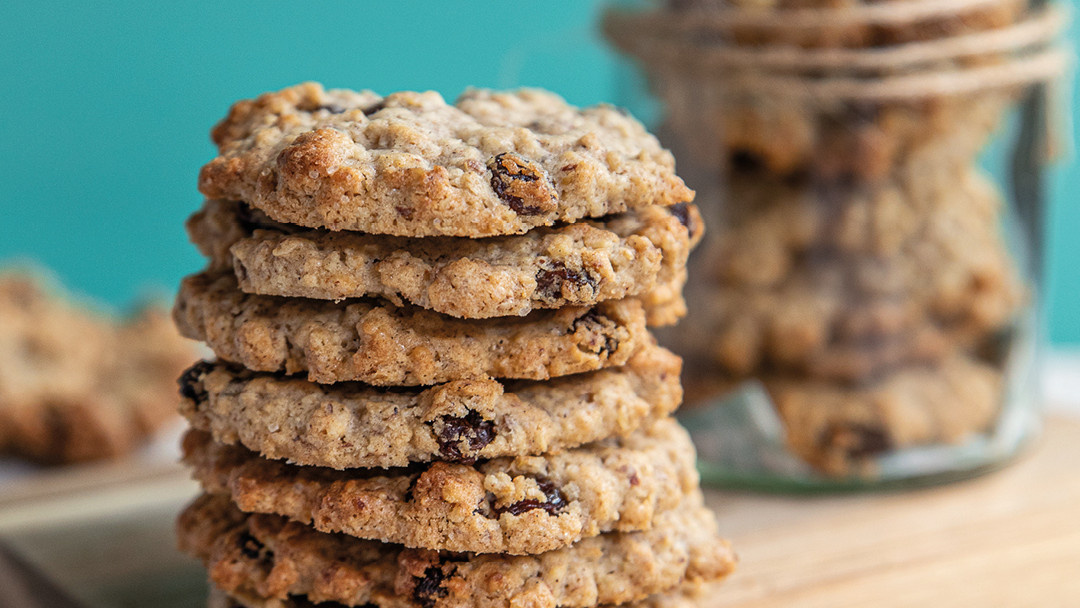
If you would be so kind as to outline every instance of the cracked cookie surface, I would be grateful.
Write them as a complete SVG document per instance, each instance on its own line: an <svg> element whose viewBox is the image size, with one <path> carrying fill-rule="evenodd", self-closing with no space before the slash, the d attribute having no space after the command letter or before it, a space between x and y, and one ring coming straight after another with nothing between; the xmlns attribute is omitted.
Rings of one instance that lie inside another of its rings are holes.
<svg viewBox="0 0 1080 608"><path fill-rule="evenodd" d="M578 110L553 94L533 89L506 93L470 89L451 105L436 93L398 92L383 98L370 92L328 90L310 82L236 103L211 133L220 155L201 169L198 188L208 197L242 200L264 211L275 220L303 226L402 236L453 236L478 237L524 233L532 228L622 212L632 208L689 202L694 195L674 173L674 158L634 119L606 104Z"/></svg>

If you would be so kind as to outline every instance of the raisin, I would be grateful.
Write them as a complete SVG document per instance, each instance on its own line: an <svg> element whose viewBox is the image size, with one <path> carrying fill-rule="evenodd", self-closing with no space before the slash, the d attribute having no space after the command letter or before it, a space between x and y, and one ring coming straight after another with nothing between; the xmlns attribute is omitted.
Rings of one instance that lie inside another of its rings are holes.
<svg viewBox="0 0 1080 608"><path fill-rule="evenodd" d="M745 149L736 149L732 151L729 162L732 170L741 173L756 173L762 171L765 167L765 163L761 156L755 153Z"/></svg>
<svg viewBox="0 0 1080 608"><path fill-rule="evenodd" d="M483 419L477 411L470 411L465 417L451 417L445 416L441 418L442 428L438 433L437 440L440 446L440 452L447 460L469 464L475 462L474 454L490 443L495 437L494 425L492 421ZM464 454L462 450L462 442L466 442L468 455Z"/></svg>
<svg viewBox="0 0 1080 608"><path fill-rule="evenodd" d="M530 510L537 509L542 509L551 515L557 515L567 504L565 497L556 487L554 483L544 477L538 477L536 480L538 487L545 496L545 500L527 499L516 502L504 507L494 509L496 514L509 513L513 515L520 515Z"/></svg>
<svg viewBox="0 0 1080 608"><path fill-rule="evenodd" d="M399 205L395 207L395 211L406 220L411 220L414 215L414 209L410 207L406 206Z"/></svg>
<svg viewBox="0 0 1080 608"><path fill-rule="evenodd" d="M541 268L536 275L537 288L540 296L547 300L557 300L563 297L563 286L568 283L576 287L589 287L594 293L598 283L597 279L584 270L580 271L568 269L563 263L555 263L546 268Z"/></svg>
<svg viewBox="0 0 1080 608"><path fill-rule="evenodd" d="M882 429L859 423L842 424L832 425L825 430L821 439L822 445L841 449L850 458L858 459L877 455L890 450L893 446L891 439L887 433Z"/></svg>
<svg viewBox="0 0 1080 608"><path fill-rule="evenodd" d="M425 608L433 608L438 598L442 598L448 596L448 590L442 586L445 576L442 570L439 566L430 566L425 569L423 577L418 578L414 577L417 581L413 591L413 598L419 605Z"/></svg>
<svg viewBox="0 0 1080 608"><path fill-rule="evenodd" d="M871 125L877 122L881 118L882 108L881 104L869 101L862 101L860 102L850 102L845 105L844 116L839 119L840 125L845 126L849 128L853 125Z"/></svg>
<svg viewBox="0 0 1080 608"><path fill-rule="evenodd" d="M273 552L266 548L264 544L248 532L244 532L238 537L237 544L242 554L249 559L270 562L273 558Z"/></svg>
<svg viewBox="0 0 1080 608"><path fill-rule="evenodd" d="M523 215L537 215L554 209L554 193L542 170L533 163L512 152L505 152L497 155L490 160L488 166L492 173L490 183L497 196L502 200L516 213Z"/></svg>
<svg viewBox="0 0 1080 608"><path fill-rule="evenodd" d="M202 403L209 397L207 391L202 387L201 382L202 376L208 373L214 368L213 364L207 361L199 361L184 372L177 381L180 395L195 402L196 406Z"/></svg>
<svg viewBox="0 0 1080 608"><path fill-rule="evenodd" d="M370 116L378 112L386 107L385 101L380 101L375 104L363 110L363 114L366 116Z"/></svg>
<svg viewBox="0 0 1080 608"><path fill-rule="evenodd" d="M619 346L619 340L613 335L604 335L610 333L605 330L605 326L613 324L609 320L594 308L579 317L571 324L570 333L575 333L584 326L588 331L597 333L603 335L603 340L603 344L595 344L592 351L597 355L609 355L617 350Z"/></svg>
<svg viewBox="0 0 1080 608"><path fill-rule="evenodd" d="M689 230L691 230L688 203L682 202L668 207L668 211L685 227Z"/></svg>
<svg viewBox="0 0 1080 608"><path fill-rule="evenodd" d="M316 108L316 111L320 110L324 110L332 114L339 114L344 112L348 109L346 107L336 104L326 104L320 106Z"/></svg>

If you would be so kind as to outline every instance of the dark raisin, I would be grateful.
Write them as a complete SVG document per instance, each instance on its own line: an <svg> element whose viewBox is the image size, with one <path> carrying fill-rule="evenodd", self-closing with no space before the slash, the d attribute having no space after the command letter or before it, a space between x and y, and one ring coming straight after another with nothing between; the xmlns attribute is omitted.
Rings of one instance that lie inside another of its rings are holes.
<svg viewBox="0 0 1080 608"><path fill-rule="evenodd" d="M271 561L273 557L273 552L266 548L264 544L249 533L245 532L239 536L237 541L238 547L243 555L249 559L267 562Z"/></svg>
<svg viewBox="0 0 1080 608"><path fill-rule="evenodd" d="M756 173L762 170L765 166L763 159L757 154L745 149L734 149L730 156L730 165L732 170L741 173Z"/></svg>
<svg viewBox="0 0 1080 608"><path fill-rule="evenodd" d="M853 125L867 125L872 124L879 120L881 116L882 106L878 103L870 101L862 101L858 102L850 102L846 104L844 115L840 120L841 125L846 125L850 128Z"/></svg>
<svg viewBox="0 0 1080 608"><path fill-rule="evenodd" d="M363 110L363 114L366 116L370 116L378 112L386 107L385 101L380 101L375 104Z"/></svg>
<svg viewBox="0 0 1080 608"><path fill-rule="evenodd" d="M603 339L603 344L598 343L590 345L594 353L598 355L609 355L617 350L619 346L618 339L607 330L605 326L614 325L609 319L601 314L594 308L579 317L571 324L570 333L575 333L584 327L589 332L593 332Z"/></svg>
<svg viewBox="0 0 1080 608"><path fill-rule="evenodd" d="M414 215L414 209L410 207L398 205L394 207L398 214L407 220L411 220Z"/></svg>
<svg viewBox="0 0 1080 608"><path fill-rule="evenodd" d="M336 104L327 104L319 106L315 110L324 110L332 114L337 114L345 112L347 109L346 107Z"/></svg>
<svg viewBox="0 0 1080 608"><path fill-rule="evenodd" d="M442 456L449 461L462 462L469 464L475 462L475 453L482 449L495 438L494 422L483 419L477 411L470 411L465 417L451 417L445 416L441 418L442 427L438 432L437 438ZM462 441L468 446L464 453L462 449Z"/></svg>
<svg viewBox="0 0 1080 608"><path fill-rule="evenodd" d="M203 376L213 370L214 364L207 361L199 361L184 372L177 381L180 395L195 402L196 406L202 403L208 398L208 394L202 385L201 381Z"/></svg>
<svg viewBox="0 0 1080 608"><path fill-rule="evenodd" d="M497 155L490 160L488 166L492 173L490 183L497 196L502 200L515 212L521 215L537 215L553 209L553 193L541 169L531 162L512 152L505 152ZM527 197L531 203L525 203Z"/></svg>
<svg viewBox="0 0 1080 608"><path fill-rule="evenodd" d="M424 608L433 608L438 598L442 598L448 596L448 590L442 586L445 576L442 570L439 566L430 566L425 569L423 577L418 578L414 577L417 581L413 591L413 597L416 602Z"/></svg>
<svg viewBox="0 0 1080 608"><path fill-rule="evenodd" d="M545 500L527 499L513 503L507 506L493 509L496 514L509 513L513 515L519 515L534 509L542 509L551 515L557 515L567 504L565 497L552 481L539 476L536 480L538 487L545 496Z"/></svg>
<svg viewBox="0 0 1080 608"><path fill-rule="evenodd" d="M824 446L841 449L850 458L856 459L874 456L890 450L893 446L891 438L883 429L859 423L830 425L824 432L821 442Z"/></svg>
<svg viewBox="0 0 1080 608"><path fill-rule="evenodd" d="M668 211L677 219L679 220L681 224L689 230L691 231L689 210L688 203L682 202L668 207Z"/></svg>
<svg viewBox="0 0 1080 608"><path fill-rule="evenodd" d="M547 300L560 300L563 296L563 288L565 284L581 288L588 287L594 294L598 283L597 279L584 270L580 271L568 269L563 263L554 263L545 268L541 268L536 275L537 289L540 296Z"/></svg>

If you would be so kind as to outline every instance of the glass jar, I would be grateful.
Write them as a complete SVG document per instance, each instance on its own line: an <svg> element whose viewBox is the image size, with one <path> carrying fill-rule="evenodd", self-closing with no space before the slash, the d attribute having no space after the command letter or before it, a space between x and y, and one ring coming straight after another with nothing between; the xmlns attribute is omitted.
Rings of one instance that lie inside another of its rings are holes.
<svg viewBox="0 0 1080 608"><path fill-rule="evenodd" d="M1038 386L1034 372L1040 331L1037 319L1044 201L1041 172L1048 153L1046 85L1065 70L1066 55L1053 44L1064 20L1060 11L1013 0L898 0L882 3L854 0L673 0L613 8L605 15L604 30L615 46L635 59L661 109L657 129L675 154L680 173L694 189L707 226L706 241L691 260L688 319L662 339L685 358L686 411L682 414L698 445L704 479L715 484L798 490L852 488L940 482L999 467L1017 453L1038 427Z"/></svg>

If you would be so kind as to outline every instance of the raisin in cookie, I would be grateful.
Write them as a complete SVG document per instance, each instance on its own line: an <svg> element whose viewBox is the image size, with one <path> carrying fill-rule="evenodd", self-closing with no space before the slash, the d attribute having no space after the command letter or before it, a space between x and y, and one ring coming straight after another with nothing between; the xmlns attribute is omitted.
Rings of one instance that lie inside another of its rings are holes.
<svg viewBox="0 0 1080 608"><path fill-rule="evenodd" d="M484 376L525 379L543 379L623 364L650 340L641 303L633 299L603 302L593 307L567 307L552 311L537 311L525 317L506 317L484 320L459 320L428 311L368 302L341 303L246 294L239 290L234 275L203 274L185 277L174 308L174 317L183 336L206 342L218 356L256 371L295 373L305 371L312 382L327 383L356 380L375 385L425 385Z"/></svg>
<svg viewBox="0 0 1080 608"><path fill-rule="evenodd" d="M188 232L201 251L211 258L211 268L234 269L242 291L255 294L337 300L378 295L399 306L407 303L459 318L483 318L526 315L533 310L583 305L653 292L660 301L682 292L687 255L704 233L701 217L694 206L648 207L598 221L536 229L524 235L478 239L451 237L413 238L298 229L272 221L242 203L210 199L188 222Z"/></svg>
<svg viewBox="0 0 1080 608"><path fill-rule="evenodd" d="M312 602L336 602L349 606L376 606L380 608L412 608L533 606L539 608L580 607L631 602L671 588L685 580L691 583L718 580L731 572L736 561L726 541L717 536L714 518L698 493L687 497L682 506L660 515L649 531L605 534L585 539L569 547L533 556L481 555L411 549L342 535L323 533L276 515L247 515L235 508L226 497L204 495L187 508L177 523L181 550L206 562L211 582L226 593L280 600L302 595Z"/></svg>
<svg viewBox="0 0 1080 608"><path fill-rule="evenodd" d="M451 106L436 93L399 92L382 98L369 92L326 91L318 84L306 83L235 104L211 134L220 154L200 172L199 188L207 197L243 200L279 221L311 227L403 236L452 236L479 237L522 233L536 227L617 213L633 208L691 201L694 195L674 173L674 159L641 124L617 109L604 105L578 110L553 94L537 90L502 93L483 90L468 90Z"/></svg>
<svg viewBox="0 0 1080 608"><path fill-rule="evenodd" d="M671 418L666 418L623 438L612 438L563 452L537 456L506 457L469 464L442 462L404 469L353 469L342 471L293 465L265 459L241 447L218 444L206 433L190 430L183 442L185 459L206 492L228 495L242 511L282 515L325 532L336 532L418 548L479 553L534 554L557 549L603 532L647 530L657 515L675 507L698 487L693 446L685 431Z"/></svg>
<svg viewBox="0 0 1080 608"><path fill-rule="evenodd" d="M90 311L50 293L31 277L11 274L0 278L0 451L43 463L57 464L114 457L130 452L174 415L176 401L172 380L196 355L194 345L179 337L164 311L150 307L123 321Z"/></svg>
<svg viewBox="0 0 1080 608"><path fill-rule="evenodd" d="M412 462L445 461L471 463L478 459L541 454L570 448L613 436L621 437L676 410L681 401L681 358L658 346L646 346L623 366L544 381L499 381L488 378L452 381L431 388L388 391L357 383L341 383L331 386L317 385L302 379L256 373L222 363L198 363L181 377L182 411L194 428L211 433L217 442L242 445L269 458L334 469L407 466Z"/></svg>

